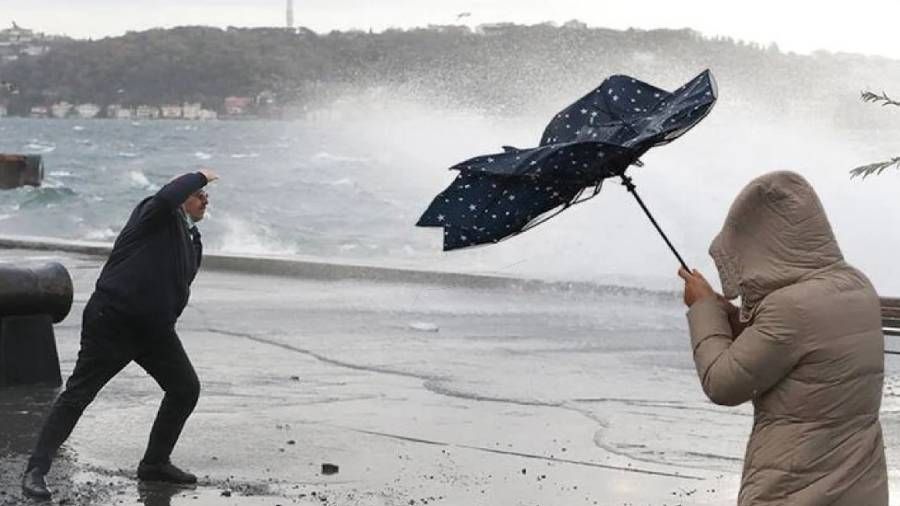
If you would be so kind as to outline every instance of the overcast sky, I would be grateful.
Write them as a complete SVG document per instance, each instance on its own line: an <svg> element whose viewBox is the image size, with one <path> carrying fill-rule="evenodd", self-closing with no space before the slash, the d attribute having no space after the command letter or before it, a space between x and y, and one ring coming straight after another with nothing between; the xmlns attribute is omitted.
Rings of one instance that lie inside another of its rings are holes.
<svg viewBox="0 0 900 506"><path fill-rule="evenodd" d="M881 55L900 59L900 38L896 33L900 12L900 0L879 0L830 2L807 0L761 0L736 2L729 0L446 0L294 0L295 23L320 32L352 28L381 30L390 27L406 27L458 23L472 25L503 21L532 24L547 21L563 22L577 18L591 25L613 28L692 28L706 35L724 35L765 44L775 41L782 50L806 53L819 49ZM119 35L127 31L184 25L241 26L284 26L286 0L27 0L0 0L0 26L16 21L19 25L39 31L82 38ZM461 13L472 14L458 18Z"/></svg>

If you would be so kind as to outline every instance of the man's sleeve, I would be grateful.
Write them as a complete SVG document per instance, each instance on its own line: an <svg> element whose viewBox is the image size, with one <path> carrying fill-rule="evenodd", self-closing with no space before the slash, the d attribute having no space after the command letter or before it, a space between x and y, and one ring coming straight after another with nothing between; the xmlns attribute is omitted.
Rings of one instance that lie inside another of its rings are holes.
<svg viewBox="0 0 900 506"><path fill-rule="evenodd" d="M142 208L139 222L144 225L152 225L169 215L182 204L183 204L192 193L204 187L207 183L206 177L199 172L185 174L173 180L161 188Z"/></svg>
<svg viewBox="0 0 900 506"><path fill-rule="evenodd" d="M694 359L698 375L705 393L715 403L729 406L738 405L766 392L789 373L797 362L796 342L800 326L798 312L788 304L769 303L763 302L752 324L746 327L737 337L733 337L727 311L717 299L709 298L697 302L687 311Z"/></svg>

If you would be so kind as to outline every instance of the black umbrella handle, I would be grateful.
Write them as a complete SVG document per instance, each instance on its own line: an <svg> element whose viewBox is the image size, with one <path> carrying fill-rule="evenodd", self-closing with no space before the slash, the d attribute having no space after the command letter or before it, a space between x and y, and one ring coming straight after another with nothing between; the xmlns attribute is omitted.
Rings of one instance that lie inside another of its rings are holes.
<svg viewBox="0 0 900 506"><path fill-rule="evenodd" d="M666 243L669 248L676 257L682 266L686 271L691 272L689 268L666 235L656 221L636 191L636 188L630 177L620 173L622 183L634 197L660 235Z"/></svg>

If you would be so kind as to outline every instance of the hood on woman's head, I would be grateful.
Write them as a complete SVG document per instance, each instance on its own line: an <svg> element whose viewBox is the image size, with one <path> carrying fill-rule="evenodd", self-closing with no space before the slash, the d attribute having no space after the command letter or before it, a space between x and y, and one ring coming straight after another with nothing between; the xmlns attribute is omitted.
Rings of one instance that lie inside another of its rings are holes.
<svg viewBox="0 0 900 506"><path fill-rule="evenodd" d="M797 173L786 171L777 171L758 177L745 186L732 204L721 231L713 241L709 250L719 272L725 297L731 299L740 296L742 305L741 320L749 320L754 307L769 293L794 283L806 274L841 261L843 257L819 198L807 180Z"/></svg>

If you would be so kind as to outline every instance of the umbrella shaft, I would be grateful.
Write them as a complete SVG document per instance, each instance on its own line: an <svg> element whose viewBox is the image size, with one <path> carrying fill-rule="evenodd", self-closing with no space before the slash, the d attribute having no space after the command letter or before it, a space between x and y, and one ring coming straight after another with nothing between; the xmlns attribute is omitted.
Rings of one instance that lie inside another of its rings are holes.
<svg viewBox="0 0 900 506"><path fill-rule="evenodd" d="M636 191L636 188L630 177L623 175L619 176L622 178L622 184L626 186L627 190L632 194L651 222L681 265L686 271L690 272L690 269L680 255L659 225Z"/></svg>

